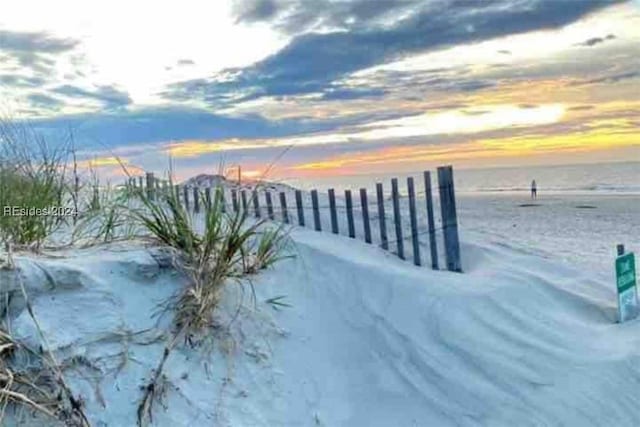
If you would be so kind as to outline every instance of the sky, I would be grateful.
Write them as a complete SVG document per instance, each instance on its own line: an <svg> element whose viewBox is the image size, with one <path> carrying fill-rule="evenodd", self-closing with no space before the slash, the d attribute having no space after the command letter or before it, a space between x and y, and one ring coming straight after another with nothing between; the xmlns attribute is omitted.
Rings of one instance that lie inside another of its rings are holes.
<svg viewBox="0 0 640 427"><path fill-rule="evenodd" d="M55 145L72 137L82 162L110 177L122 174L121 161L133 174L143 170L166 171L170 161L179 176L217 172L240 164L246 177L331 177L354 174L417 171L446 163L465 168L640 160L640 1L636 0L218 0L56 0L23 0L4 4L0 16L0 108L3 121L26 124Z"/></svg>

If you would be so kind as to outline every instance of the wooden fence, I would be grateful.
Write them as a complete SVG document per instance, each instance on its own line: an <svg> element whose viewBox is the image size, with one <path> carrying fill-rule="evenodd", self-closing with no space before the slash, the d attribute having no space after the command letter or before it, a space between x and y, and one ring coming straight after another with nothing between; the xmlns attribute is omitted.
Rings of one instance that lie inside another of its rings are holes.
<svg viewBox="0 0 640 427"><path fill-rule="evenodd" d="M264 219L309 228L319 232L326 230L334 234L341 234L340 218L346 219L346 227L341 228L349 238L360 238L368 244L376 244L383 249L395 253L400 259L411 259L415 265L423 265L421 246L429 250L428 264L436 271L440 268L437 238L438 234L443 235L444 262L448 271L462 272L453 171L451 165L437 168L437 181L441 218L440 227L436 223L431 173L425 170L422 175L423 190L419 192L413 176L406 179L406 198L400 195L398 178L391 179L391 206L386 206L383 182L376 183L375 202L370 202L368 191L363 187L354 195L350 189L344 191L344 206L339 206L335 189L328 189L326 196L327 204L321 203L321 194L315 189L308 193L295 189L268 189L269 186L252 188L231 187L222 191L223 208ZM145 177L131 178L129 185L146 189L146 193L151 199L172 190L186 209L197 214L205 203L211 201L211 188L175 185L171 189L169 183L155 178L153 173L148 172ZM427 237L422 244L421 237ZM272 197L277 192L278 198Z"/></svg>

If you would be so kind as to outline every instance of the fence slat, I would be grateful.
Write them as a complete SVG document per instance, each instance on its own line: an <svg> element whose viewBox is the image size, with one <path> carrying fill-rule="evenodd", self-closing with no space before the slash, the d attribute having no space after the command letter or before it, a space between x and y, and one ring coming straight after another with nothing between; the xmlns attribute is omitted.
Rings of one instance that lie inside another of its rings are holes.
<svg viewBox="0 0 640 427"><path fill-rule="evenodd" d="M315 189L311 191L312 205L314 221L314 227L316 231L320 231L322 230L320 218L320 214L318 198L318 193Z"/></svg>
<svg viewBox="0 0 640 427"><path fill-rule="evenodd" d="M146 175L146 180L147 196L150 200L154 200L155 198L155 189L154 176L153 172L147 172Z"/></svg>
<svg viewBox="0 0 640 427"><path fill-rule="evenodd" d="M267 208L267 213L268 217L270 220L274 220L274 213L272 199L271 192L266 190L265 195L266 202Z"/></svg>
<svg viewBox="0 0 640 427"><path fill-rule="evenodd" d="M296 209L297 207L298 223L299 225L304 227L305 225L305 219L303 207L302 194L301 190L295 190Z"/></svg>
<svg viewBox="0 0 640 427"><path fill-rule="evenodd" d="M238 203L238 196L236 188L231 190L232 204L233 210L234 212L238 212L239 208Z"/></svg>
<svg viewBox="0 0 640 427"><path fill-rule="evenodd" d="M415 265L419 266L421 265L421 261L419 244L418 225L417 220L416 205L415 194L414 181L413 177L407 177L407 185L409 202L410 220L412 238L413 260Z"/></svg>
<svg viewBox="0 0 640 427"><path fill-rule="evenodd" d="M397 253L398 257L404 260L405 259L404 252L403 237L402 233L401 216L399 200L398 182L397 178L392 178L392 197L394 216L395 230L397 246Z"/></svg>
<svg viewBox="0 0 640 427"><path fill-rule="evenodd" d="M379 223L380 233L381 246L384 250L388 250L388 240L386 226L386 218L384 202L383 183L376 183L376 190L378 210Z"/></svg>
<svg viewBox="0 0 640 427"><path fill-rule="evenodd" d="M332 233L339 234L339 229L338 222L336 205L335 192L333 188L328 190L330 213L331 225Z"/></svg>
<svg viewBox="0 0 640 427"><path fill-rule="evenodd" d="M181 203L180 194L181 193L180 186L177 184L174 185L174 190L176 201L179 207Z"/></svg>
<svg viewBox="0 0 640 427"><path fill-rule="evenodd" d="M226 213L227 211L226 199L225 194L224 187L220 186L215 188L215 194L217 194L213 197L219 197L220 209L222 213Z"/></svg>
<svg viewBox="0 0 640 427"><path fill-rule="evenodd" d="M286 193L284 192L280 192L279 195L282 214L282 217L285 224L287 224L290 222L289 217L286 198Z"/></svg>
<svg viewBox="0 0 640 427"><path fill-rule="evenodd" d="M245 217L247 216L248 212L248 205L246 191L247 190L243 189L241 191L241 201L242 207L241 205L242 212L242 216Z"/></svg>
<svg viewBox="0 0 640 427"><path fill-rule="evenodd" d="M193 188L193 193L194 211L195 213L199 213L200 211L200 205L199 188L195 186Z"/></svg>
<svg viewBox="0 0 640 427"><path fill-rule="evenodd" d="M348 234L350 238L355 238L355 230L353 212L353 206L351 190L345 190L346 210L348 225Z"/></svg>
<svg viewBox="0 0 640 427"><path fill-rule="evenodd" d="M261 214L260 209L259 199L257 190L254 190L252 193L253 204L255 215L256 218L260 218Z"/></svg>
<svg viewBox="0 0 640 427"><path fill-rule="evenodd" d="M364 233L366 243L372 243L372 239L371 234L369 213L367 192L365 188L360 188L360 198L362 213Z"/></svg>
<svg viewBox="0 0 640 427"><path fill-rule="evenodd" d="M185 210L189 211L189 199L188 188L185 184L185 186L183 186L183 192L184 204Z"/></svg>
<svg viewBox="0 0 640 427"><path fill-rule="evenodd" d="M432 269L437 270L439 269L438 260L438 252L436 238L433 203L431 176L430 171L425 171L424 176L425 196L426 200L427 216L430 249Z"/></svg>
<svg viewBox="0 0 640 427"><path fill-rule="evenodd" d="M460 257L459 239L457 225L457 218L454 183L453 176L453 170L451 166L438 167L438 176L440 199L442 222L444 230L445 250L447 268L449 271L462 272Z"/></svg>
<svg viewBox="0 0 640 427"><path fill-rule="evenodd" d="M138 182L139 182L138 186L140 189L141 191L144 188L143 177L141 176L138 177Z"/></svg>
<svg viewBox="0 0 640 427"><path fill-rule="evenodd" d="M210 187L206 187L205 190L204 195L205 193L205 203L206 205L205 210L207 210L212 206L211 195L211 189Z"/></svg>

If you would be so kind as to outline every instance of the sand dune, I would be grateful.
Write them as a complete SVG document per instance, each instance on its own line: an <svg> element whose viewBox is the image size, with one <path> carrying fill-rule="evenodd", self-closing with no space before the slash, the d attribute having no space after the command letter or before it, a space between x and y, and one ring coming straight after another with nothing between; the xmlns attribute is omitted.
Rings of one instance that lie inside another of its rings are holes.
<svg viewBox="0 0 640 427"><path fill-rule="evenodd" d="M165 409L155 410L154 425L304 426L593 425L634 426L640 424L637 390L640 335L636 323L615 324L616 307L605 284L581 272L507 246L467 240L464 244L466 274L453 274L416 267L370 245L323 233L297 229L293 234L296 256L255 278L256 305L236 287L229 288L219 320L224 327L214 331L211 349L183 347L171 356L166 369ZM76 392L82 396L93 425L134 426L141 387L160 357L170 316L157 317L159 304L179 289L181 280L167 265L159 250L129 243L56 253L58 258L17 257L37 316L54 349L69 366L65 373ZM36 332L18 297L12 301L12 331L17 338L37 344ZM280 295L289 306L276 310L266 300ZM6 286L15 286L10 272L3 271L0 278ZM42 425L43 419L32 419L30 425Z"/></svg>

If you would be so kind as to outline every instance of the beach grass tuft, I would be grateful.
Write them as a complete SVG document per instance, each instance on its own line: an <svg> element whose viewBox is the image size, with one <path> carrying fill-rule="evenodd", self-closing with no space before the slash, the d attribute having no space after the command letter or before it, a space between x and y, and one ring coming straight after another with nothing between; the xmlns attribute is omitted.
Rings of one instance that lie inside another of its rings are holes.
<svg viewBox="0 0 640 427"><path fill-rule="evenodd" d="M65 181L66 164L68 152L65 147L51 148L42 137L33 131L28 125L0 120L0 240L14 244L28 246L38 249L43 242L65 219L62 215L41 213L51 209L61 208L64 202L67 185Z"/></svg>

